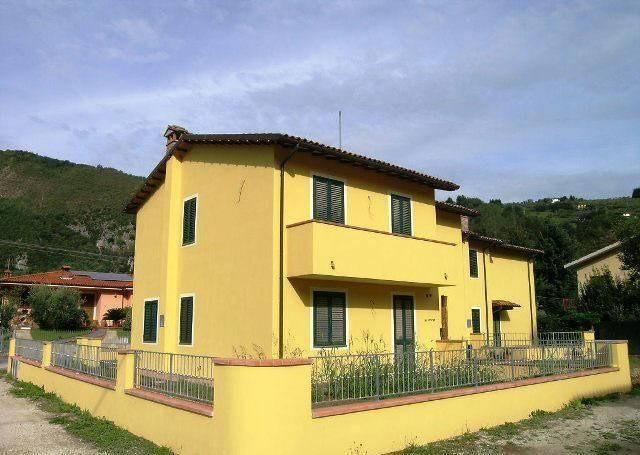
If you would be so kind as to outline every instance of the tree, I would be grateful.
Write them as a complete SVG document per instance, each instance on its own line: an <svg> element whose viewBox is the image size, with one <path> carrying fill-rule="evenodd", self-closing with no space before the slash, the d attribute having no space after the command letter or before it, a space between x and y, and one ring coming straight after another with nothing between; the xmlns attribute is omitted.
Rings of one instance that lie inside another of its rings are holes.
<svg viewBox="0 0 640 455"><path fill-rule="evenodd" d="M622 243L620 257L623 269L629 272L630 280L640 280L640 219L634 217L629 219L622 223L617 230L617 238Z"/></svg>
<svg viewBox="0 0 640 455"><path fill-rule="evenodd" d="M632 193L632 198L640 198L640 187L636 188L635 188Z"/></svg>
<svg viewBox="0 0 640 455"><path fill-rule="evenodd" d="M16 314L18 306L19 300L19 294L12 290L5 290L0 291L0 328L7 329L10 327L10 323Z"/></svg>
<svg viewBox="0 0 640 455"><path fill-rule="evenodd" d="M127 309L125 308L111 308L104 314L102 319L105 320L119 321L125 319L127 314Z"/></svg>
<svg viewBox="0 0 640 455"><path fill-rule="evenodd" d="M43 286L35 286L30 291L27 300L31 308L33 320L37 323L40 328L46 329L69 330L77 329L88 325L89 321L88 316L81 307L81 295L77 290L66 288L55 288Z"/></svg>
<svg viewBox="0 0 640 455"><path fill-rule="evenodd" d="M614 277L609 270L605 269L600 274L594 275L580 288L580 294L578 304L578 311L590 314L595 325L602 321L619 322L640 319L640 286L637 281L621 280Z"/></svg>
<svg viewBox="0 0 640 455"><path fill-rule="evenodd" d="M131 330L132 322L132 308L130 307L125 307L126 314L122 325L122 329L125 330Z"/></svg>

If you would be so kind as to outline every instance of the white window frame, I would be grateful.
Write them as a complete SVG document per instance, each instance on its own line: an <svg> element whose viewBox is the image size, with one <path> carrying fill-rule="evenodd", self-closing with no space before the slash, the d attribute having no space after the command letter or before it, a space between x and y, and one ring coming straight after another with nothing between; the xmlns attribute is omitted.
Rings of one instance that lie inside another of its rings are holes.
<svg viewBox="0 0 640 455"><path fill-rule="evenodd" d="M199 209L199 195L200 194L196 193L183 198L182 211L182 220L181 241L180 243L183 248L191 247L196 245L198 240L198 231ZM196 199L196 210L194 230L194 241L188 244L184 244L184 237L183 239L184 231L184 211L186 202L192 199Z"/></svg>
<svg viewBox="0 0 640 455"><path fill-rule="evenodd" d="M195 327L196 305L196 293L186 293L181 295L180 293L178 303L179 305L178 310L178 325L177 332L178 330L177 342L179 347L193 347L195 338ZM191 334L191 344L184 344L180 342L180 332L181 318L180 314L181 306L181 302L184 297L192 297L192 309Z"/></svg>
<svg viewBox="0 0 640 455"><path fill-rule="evenodd" d="M151 345L158 345L159 332L160 304L160 297L152 297L144 299L143 307L142 328L142 344ZM153 301L157 302L156 326L156 338L155 342L144 342L144 324L146 307L146 303Z"/></svg>
<svg viewBox="0 0 640 455"><path fill-rule="evenodd" d="M396 191L388 191L388 208L389 218L388 228L390 233L395 234L397 233L393 233L392 202L392 195L408 198L410 203L411 228L411 232L410 236L413 237L414 235L415 215L414 217L414 200L411 195ZM406 235L404 234L398 234L396 235ZM404 295L409 295L408 293ZM414 304L415 307L415 301Z"/></svg>
<svg viewBox="0 0 640 455"><path fill-rule="evenodd" d="M343 197L344 217L344 226L348 225L348 184L347 179L328 174L312 171L310 175L310 219L321 222L326 220L315 220L314 215L314 179L316 176L319 177L326 178L342 182L344 187Z"/></svg>
<svg viewBox="0 0 640 455"><path fill-rule="evenodd" d="M348 289L340 288L312 287L309 292L310 312L309 310L310 318L310 326L309 330L310 336L310 346L311 352L316 352L326 350L348 350L350 345L349 326L349 294ZM314 344L314 303L313 296L314 292L326 292L343 293L345 296L345 346L334 346L316 347Z"/></svg>

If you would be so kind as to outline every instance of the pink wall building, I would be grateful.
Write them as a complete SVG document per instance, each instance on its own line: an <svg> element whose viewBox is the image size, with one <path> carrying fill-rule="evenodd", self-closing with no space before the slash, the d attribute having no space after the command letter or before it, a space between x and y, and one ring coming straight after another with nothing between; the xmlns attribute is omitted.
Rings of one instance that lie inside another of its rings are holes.
<svg viewBox="0 0 640 455"><path fill-rule="evenodd" d="M83 301L82 307L93 322L104 326L103 316L110 308L122 308L131 306L131 299L133 291L133 277L128 274L110 273L87 271L72 271L69 266L63 266L60 270L26 275L13 276L7 271L0 281L0 287L20 287L25 294L31 286L39 285L74 288L81 292ZM28 308L22 308L22 323L28 320Z"/></svg>

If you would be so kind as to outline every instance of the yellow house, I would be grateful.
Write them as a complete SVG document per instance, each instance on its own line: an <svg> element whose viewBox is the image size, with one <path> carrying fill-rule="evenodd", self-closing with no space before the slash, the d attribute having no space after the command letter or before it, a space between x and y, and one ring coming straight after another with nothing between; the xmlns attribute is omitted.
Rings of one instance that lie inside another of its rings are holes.
<svg viewBox="0 0 640 455"><path fill-rule="evenodd" d="M622 264L619 256L621 248L621 242L616 242L575 260L565 265L565 269L575 270L577 275L578 284L581 288L594 275L601 274L607 269L616 279L624 280L628 278L628 273L622 268Z"/></svg>
<svg viewBox="0 0 640 455"><path fill-rule="evenodd" d="M390 352L447 347L452 340L492 337L496 333L519 333L531 338L536 334L536 315L532 257L539 252L468 232L463 225L467 217L478 214L468 208L436 201L436 190L451 191L458 189L458 184L298 137L281 134L192 134L178 126L167 127L167 152L125 210L137 215L132 343L134 349L220 356L261 357L285 357L311 355L327 348L340 352L379 351Z"/></svg>

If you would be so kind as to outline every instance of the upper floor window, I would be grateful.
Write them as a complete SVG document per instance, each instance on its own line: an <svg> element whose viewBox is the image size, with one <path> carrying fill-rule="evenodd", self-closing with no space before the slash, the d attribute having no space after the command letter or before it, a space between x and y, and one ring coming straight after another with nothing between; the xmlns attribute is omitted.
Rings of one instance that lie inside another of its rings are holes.
<svg viewBox="0 0 640 455"><path fill-rule="evenodd" d="M194 244L196 240L196 227L197 205L197 197L195 196L184 201L183 210L183 231L182 244L187 245Z"/></svg>
<svg viewBox="0 0 640 455"><path fill-rule="evenodd" d="M313 176L313 215L314 219L328 221L343 224L345 223L344 198L344 183L333 179L319 176Z"/></svg>
<svg viewBox="0 0 640 455"><path fill-rule="evenodd" d="M143 338L143 343L155 343L157 339L158 311L158 300L148 300L144 302Z"/></svg>
<svg viewBox="0 0 640 455"><path fill-rule="evenodd" d="M412 235L411 204L411 200L407 197L391 194L391 218L392 232L397 234Z"/></svg>
<svg viewBox="0 0 640 455"><path fill-rule="evenodd" d="M470 249L469 252L469 270L470 276L474 278L478 278L478 254L477 250Z"/></svg>
<svg viewBox="0 0 640 455"><path fill-rule="evenodd" d="M314 347L335 347L346 346L346 293L338 292L313 291L313 343Z"/></svg>

